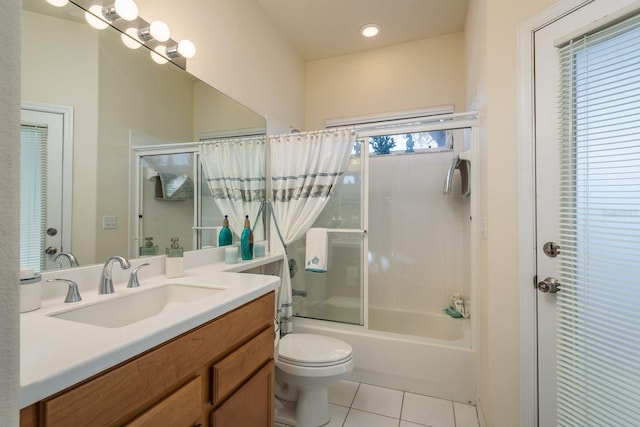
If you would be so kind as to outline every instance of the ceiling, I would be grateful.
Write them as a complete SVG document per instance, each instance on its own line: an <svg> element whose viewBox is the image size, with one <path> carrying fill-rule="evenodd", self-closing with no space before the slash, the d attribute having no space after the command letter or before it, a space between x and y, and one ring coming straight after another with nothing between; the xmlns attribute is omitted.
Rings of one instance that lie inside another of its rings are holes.
<svg viewBox="0 0 640 427"><path fill-rule="evenodd" d="M265 11L306 60L313 60L355 53L457 32L463 31L467 7L469 0L256 0ZM359 30L366 23L376 23L382 28L378 36L368 39L361 36Z"/></svg>

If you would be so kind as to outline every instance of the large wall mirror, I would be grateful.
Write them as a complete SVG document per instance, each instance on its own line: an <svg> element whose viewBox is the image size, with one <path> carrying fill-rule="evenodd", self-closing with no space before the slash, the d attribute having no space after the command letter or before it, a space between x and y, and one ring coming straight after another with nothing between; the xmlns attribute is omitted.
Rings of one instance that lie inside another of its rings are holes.
<svg viewBox="0 0 640 427"><path fill-rule="evenodd" d="M23 217L34 216L43 209L60 214L60 222L52 223L42 220L34 230L21 223L21 233L32 233L29 238L39 242L44 251L54 246L57 251L71 251L82 266L104 262L111 255L139 256L129 248L137 247L139 236L132 235L131 204L131 147L138 143L169 144L190 142L211 136L253 134L266 128L265 119L171 63L159 65L152 61L147 48L131 49L124 46L117 30L112 27L99 31L86 24L83 10L72 3L60 8L51 6L44 0L23 0L22 70L23 138L36 140L30 152L22 149L21 170L44 168L46 173L40 181L46 180L50 188L45 202L21 203ZM69 262L51 262L56 252L50 250L43 269L69 267ZM59 134L59 151L53 152L53 142L42 143L42 138L56 138L41 135L42 128L51 134ZM21 176L21 201L23 188L39 189L38 178L31 183ZM44 124L38 113L51 117L52 124ZM162 251L169 242L155 241ZM188 241L183 243L187 250L196 248Z"/></svg>

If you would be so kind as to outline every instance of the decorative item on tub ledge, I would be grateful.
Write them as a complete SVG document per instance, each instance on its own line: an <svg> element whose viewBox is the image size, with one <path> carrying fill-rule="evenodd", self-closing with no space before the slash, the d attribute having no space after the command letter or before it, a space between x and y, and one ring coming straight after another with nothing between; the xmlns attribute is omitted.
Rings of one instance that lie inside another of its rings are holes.
<svg viewBox="0 0 640 427"><path fill-rule="evenodd" d="M196 50L195 45L189 40L184 39L179 41L172 39L170 30L166 23L156 20L150 23L146 21L138 15L138 7L134 0L116 0L111 4L103 6L102 2L95 0L47 0L49 4L58 7L65 7L69 2L85 10L85 18L90 25L97 29L105 29L110 25L121 32L122 41L129 48L136 49L143 45L150 50L151 57L155 62L162 64L170 61L182 69L186 69L186 60L195 56Z"/></svg>

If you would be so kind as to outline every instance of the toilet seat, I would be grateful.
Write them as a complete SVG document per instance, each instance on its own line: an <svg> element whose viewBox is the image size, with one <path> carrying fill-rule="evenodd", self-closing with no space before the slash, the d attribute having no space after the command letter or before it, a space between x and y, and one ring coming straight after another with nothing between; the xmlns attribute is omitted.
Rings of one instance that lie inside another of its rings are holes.
<svg viewBox="0 0 640 427"><path fill-rule="evenodd" d="M278 359L282 362L301 367L326 367L338 365L348 362L352 357L352 347L348 344L342 341L330 337L312 334L293 333L285 336L280 339L279 346Z"/></svg>

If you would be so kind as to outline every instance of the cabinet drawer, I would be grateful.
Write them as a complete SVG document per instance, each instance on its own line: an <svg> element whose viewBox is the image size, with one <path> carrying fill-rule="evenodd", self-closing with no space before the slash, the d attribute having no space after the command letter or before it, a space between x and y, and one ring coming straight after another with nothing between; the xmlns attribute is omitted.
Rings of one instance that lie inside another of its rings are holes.
<svg viewBox="0 0 640 427"><path fill-rule="evenodd" d="M211 427L233 427L237 426L248 427L272 427L274 424L274 362L272 360L259 371L232 396L217 409L211 413Z"/></svg>
<svg viewBox="0 0 640 427"><path fill-rule="evenodd" d="M233 353L214 365L212 371L212 403L215 405L226 397L256 371L266 362L273 357L274 349L273 345L274 339L274 331L273 327L269 327L262 332L260 334Z"/></svg>
<svg viewBox="0 0 640 427"><path fill-rule="evenodd" d="M198 376L157 404L129 423L125 424L128 427L154 427L162 425L173 426L193 426L200 416L202 401L201 394L202 386L201 377Z"/></svg>

